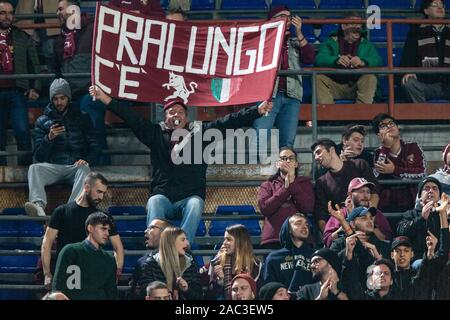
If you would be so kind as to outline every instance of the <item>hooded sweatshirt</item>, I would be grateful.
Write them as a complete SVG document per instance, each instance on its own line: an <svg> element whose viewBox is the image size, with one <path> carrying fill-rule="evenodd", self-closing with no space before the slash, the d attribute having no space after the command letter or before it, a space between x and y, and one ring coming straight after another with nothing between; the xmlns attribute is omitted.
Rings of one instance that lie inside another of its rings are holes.
<svg viewBox="0 0 450 320"><path fill-rule="evenodd" d="M281 228L279 238L281 244L283 248L272 252L267 256L264 271L264 283L273 282L279 282L283 284L287 287L289 292L297 292L300 286L312 283L312 275L310 268L311 257L314 251L305 241L302 246L298 248L293 244L291 236L289 232L289 218L287 218Z"/></svg>

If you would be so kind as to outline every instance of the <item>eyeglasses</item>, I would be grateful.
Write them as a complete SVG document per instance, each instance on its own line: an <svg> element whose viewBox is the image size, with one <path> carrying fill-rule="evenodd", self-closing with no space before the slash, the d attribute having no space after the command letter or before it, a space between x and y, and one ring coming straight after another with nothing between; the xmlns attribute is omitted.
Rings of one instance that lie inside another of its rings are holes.
<svg viewBox="0 0 450 320"><path fill-rule="evenodd" d="M154 228L161 230L159 231L163 231L165 230L161 227L156 225L152 225L148 226L148 230L149 228L150 230L153 229L156 229Z"/></svg>
<svg viewBox="0 0 450 320"><path fill-rule="evenodd" d="M433 3L428 7L439 8L445 8L445 5L441 3Z"/></svg>
<svg viewBox="0 0 450 320"><path fill-rule="evenodd" d="M285 157L287 156L283 156L279 158L280 161L285 162L289 161L290 162L294 162L296 161L296 157L295 156Z"/></svg>
<svg viewBox="0 0 450 320"><path fill-rule="evenodd" d="M396 123L394 121L390 121L386 123L380 123L379 125L379 129L385 130L386 129L396 126Z"/></svg>
<svg viewBox="0 0 450 320"><path fill-rule="evenodd" d="M292 20L292 15L280 14L281 15L277 15L272 18L283 18L287 17L289 19L287 20Z"/></svg>

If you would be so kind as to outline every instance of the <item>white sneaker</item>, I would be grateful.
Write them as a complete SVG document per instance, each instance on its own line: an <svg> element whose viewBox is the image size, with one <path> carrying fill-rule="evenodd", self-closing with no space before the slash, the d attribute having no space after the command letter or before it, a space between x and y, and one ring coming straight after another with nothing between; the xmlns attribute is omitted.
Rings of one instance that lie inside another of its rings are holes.
<svg viewBox="0 0 450 320"><path fill-rule="evenodd" d="M43 208L38 204L31 202L26 202L24 206L24 208L26 212L29 216L46 216L46 214Z"/></svg>

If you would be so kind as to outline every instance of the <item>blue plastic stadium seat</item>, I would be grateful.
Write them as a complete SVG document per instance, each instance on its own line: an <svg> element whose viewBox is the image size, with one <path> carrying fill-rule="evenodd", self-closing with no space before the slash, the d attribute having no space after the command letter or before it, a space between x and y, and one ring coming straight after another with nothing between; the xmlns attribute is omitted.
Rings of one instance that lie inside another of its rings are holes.
<svg viewBox="0 0 450 320"><path fill-rule="evenodd" d="M140 255L125 255L124 259L123 272L124 273L132 273L137 262L141 257Z"/></svg>
<svg viewBox="0 0 450 320"><path fill-rule="evenodd" d="M319 6L319 8L323 8L331 9L335 8L337 9L348 8L352 8L356 9L365 7L364 6L364 2L361 0L321 0Z"/></svg>
<svg viewBox="0 0 450 320"><path fill-rule="evenodd" d="M243 224L248 230L249 234L255 236L260 235L261 231L258 220L215 220L211 222L209 233L210 236L223 236L226 228L231 225L238 224ZM243 206L218 206L216 213L216 215L247 215L256 214L255 208L252 206L247 205Z"/></svg>
<svg viewBox="0 0 450 320"><path fill-rule="evenodd" d="M289 7L289 9L307 9L316 8L316 5L314 0L272 0L272 2L271 6L273 7L277 5L285 5Z"/></svg>
<svg viewBox="0 0 450 320"><path fill-rule="evenodd" d="M140 215L147 215L147 213L145 207L141 206L112 206L108 208L108 213L111 215L115 216L115 215L119 216Z"/></svg>
<svg viewBox="0 0 450 320"><path fill-rule="evenodd" d="M19 221L2 221L0 224L0 237L18 237L22 236L33 237L40 237L44 234L43 224L42 222L34 221ZM26 215L25 209L21 208L5 208L2 212L3 215Z"/></svg>
<svg viewBox="0 0 450 320"><path fill-rule="evenodd" d="M204 266L204 261L203 256L199 255L194 255L194 258L198 266L198 268L200 268ZM191 244L191 250L196 250L200 249L198 245L194 243L195 244Z"/></svg>
<svg viewBox="0 0 450 320"><path fill-rule="evenodd" d="M310 103L312 98L312 92L311 77L303 76L302 77L303 83L302 88L303 86L303 97L302 102L305 103Z"/></svg>
<svg viewBox="0 0 450 320"><path fill-rule="evenodd" d="M115 226L118 233L123 237L131 237L138 236L143 237L145 231L147 226L146 225L146 219L139 220L127 221L115 221Z"/></svg>
<svg viewBox="0 0 450 320"><path fill-rule="evenodd" d="M392 25L392 40L395 42L404 42L408 33L409 29L409 24L402 24L396 23ZM387 40L386 24L381 24L379 29L374 29L370 30L370 40L374 42L386 42ZM397 18L401 19L405 17L397 16L386 16L385 19L392 18Z"/></svg>
<svg viewBox="0 0 450 320"><path fill-rule="evenodd" d="M163 9L167 9L169 1L170 0L160 0L160 4Z"/></svg>
<svg viewBox="0 0 450 320"><path fill-rule="evenodd" d="M193 10L214 10L215 8L215 0L191 0L191 4L190 9Z"/></svg>
<svg viewBox="0 0 450 320"><path fill-rule="evenodd" d="M321 31L320 33L319 40L321 43L327 41L328 37L329 37L330 33L337 31L339 27L338 24L323 24L321 27ZM340 18L338 17L329 17L329 19L336 18Z"/></svg>
<svg viewBox="0 0 450 320"><path fill-rule="evenodd" d="M401 47L397 48L393 48L393 65L395 66L399 66L401 58L401 56L403 48L399 48ZM387 66L387 48L377 48L378 51L382 59L383 59L382 66Z"/></svg>
<svg viewBox="0 0 450 320"><path fill-rule="evenodd" d="M0 273L32 273L35 271L38 259L37 254L32 256L0 256Z"/></svg>
<svg viewBox="0 0 450 320"><path fill-rule="evenodd" d="M35 300L35 298L32 291L16 290L4 290L0 289L0 301L11 300Z"/></svg>
<svg viewBox="0 0 450 320"><path fill-rule="evenodd" d="M315 42L316 40L316 38L314 32L313 25L311 24L303 24L302 27L302 32L304 36L311 44ZM302 16L303 20L306 20L307 18Z"/></svg>
<svg viewBox="0 0 450 320"><path fill-rule="evenodd" d="M403 9L412 8L412 4L411 0L394 0L396 1L388 0L369 0L369 5L377 5L382 9Z"/></svg>
<svg viewBox="0 0 450 320"><path fill-rule="evenodd" d="M204 222L204 220L201 220L198 227L196 232L196 236L200 236L199 237L207 235L206 234L206 226ZM181 224L181 220L171 220L170 222L175 226L180 227Z"/></svg>
<svg viewBox="0 0 450 320"><path fill-rule="evenodd" d="M223 0L222 2L221 9L227 10L242 9L257 9L266 10L268 9L267 4L265 0Z"/></svg>

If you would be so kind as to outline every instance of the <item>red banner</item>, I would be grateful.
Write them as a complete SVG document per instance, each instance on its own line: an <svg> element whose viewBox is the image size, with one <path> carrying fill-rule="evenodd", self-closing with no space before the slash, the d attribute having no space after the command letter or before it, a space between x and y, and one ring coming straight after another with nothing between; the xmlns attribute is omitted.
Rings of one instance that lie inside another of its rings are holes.
<svg viewBox="0 0 450 320"><path fill-rule="evenodd" d="M213 20L199 23L157 19L104 5L98 3L93 43L92 81L110 95L117 98L146 102L165 103L173 99L182 99L187 105L200 106L237 105L265 100L271 97L278 66L286 24L285 20L276 20L252 22L233 21L227 22Z"/></svg>

